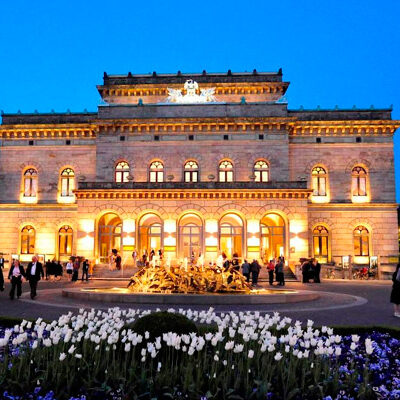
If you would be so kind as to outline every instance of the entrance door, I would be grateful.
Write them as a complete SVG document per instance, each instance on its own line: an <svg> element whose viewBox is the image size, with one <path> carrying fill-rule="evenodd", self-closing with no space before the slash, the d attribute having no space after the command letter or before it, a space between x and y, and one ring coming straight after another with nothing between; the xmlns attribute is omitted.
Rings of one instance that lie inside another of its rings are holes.
<svg viewBox="0 0 400 400"><path fill-rule="evenodd" d="M122 221L117 214L112 213L108 213L101 217L98 227L99 237L99 248L100 262L107 263L109 262L109 257L111 253L112 249L116 249L119 253L122 248Z"/></svg>
<svg viewBox="0 0 400 400"><path fill-rule="evenodd" d="M261 221L261 242L260 255L264 262L277 257L285 255L285 224L283 218L277 214L272 213L265 215Z"/></svg>
<svg viewBox="0 0 400 400"><path fill-rule="evenodd" d="M157 215L153 214L146 214L140 219L139 226L139 250L141 255L146 254L148 257L152 249L157 253L163 247L162 243L163 233L162 221Z"/></svg>
<svg viewBox="0 0 400 400"><path fill-rule="evenodd" d="M243 221L238 215L234 214L226 214L220 221L219 231L220 237L220 249L230 260L234 255L240 258L244 257L243 256L242 248L243 244Z"/></svg>
<svg viewBox="0 0 400 400"><path fill-rule="evenodd" d="M180 257L186 257L190 260L195 261L202 253L202 245L203 225L202 221L198 215L194 214L185 214L179 221L179 251Z"/></svg>

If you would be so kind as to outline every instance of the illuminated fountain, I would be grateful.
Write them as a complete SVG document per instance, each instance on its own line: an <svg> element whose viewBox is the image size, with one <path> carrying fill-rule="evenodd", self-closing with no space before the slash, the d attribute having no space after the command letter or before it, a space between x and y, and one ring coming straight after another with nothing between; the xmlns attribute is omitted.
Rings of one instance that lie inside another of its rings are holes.
<svg viewBox="0 0 400 400"><path fill-rule="evenodd" d="M320 297L316 292L301 291L289 289L253 289L241 273L231 267L223 268L223 259L221 255L211 265L204 265L204 258L192 263L186 258L178 261L178 265L171 266L171 259L168 257L163 260L155 256L150 262L148 266L144 267L131 277L127 286L123 287L63 288L62 292L63 296L78 299L82 301L90 301L144 304L178 304L184 306L197 304L207 306L223 305L230 306L236 304L244 307L248 305L290 303L302 301L311 301Z"/></svg>
<svg viewBox="0 0 400 400"><path fill-rule="evenodd" d="M239 272L232 268L224 269L217 266L209 266L205 267L201 264L192 265L188 266L187 258L184 258L182 267L155 266L151 264L137 272L130 280L128 287L132 292L153 293L232 293L236 292L245 293L250 293L251 289L244 276Z"/></svg>

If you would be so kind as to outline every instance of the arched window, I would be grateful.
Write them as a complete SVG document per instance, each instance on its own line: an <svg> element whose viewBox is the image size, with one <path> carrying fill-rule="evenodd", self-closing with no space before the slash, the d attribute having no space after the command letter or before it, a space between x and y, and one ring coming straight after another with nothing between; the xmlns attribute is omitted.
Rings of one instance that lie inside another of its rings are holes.
<svg viewBox="0 0 400 400"><path fill-rule="evenodd" d="M353 234L354 238L354 255L357 256L369 256L369 232L367 228L363 226L357 226L354 230Z"/></svg>
<svg viewBox="0 0 400 400"><path fill-rule="evenodd" d="M24 227L23 227L21 231L21 254L34 254L35 252L35 230L32 226L28 225Z"/></svg>
<svg viewBox="0 0 400 400"><path fill-rule="evenodd" d="M115 168L115 182L118 183L125 183L130 181L128 179L129 175L129 164L125 161L119 161Z"/></svg>
<svg viewBox="0 0 400 400"><path fill-rule="evenodd" d="M321 225L317 225L313 230L313 243L314 257L320 261L327 262L328 260L328 238L329 236L327 228Z"/></svg>
<svg viewBox="0 0 400 400"><path fill-rule="evenodd" d="M198 182L198 174L199 170L198 165L196 161L187 161L184 166L184 181L187 182Z"/></svg>
<svg viewBox="0 0 400 400"><path fill-rule="evenodd" d="M352 195L355 196L366 196L367 194L367 174L366 170L362 167L361 166L357 166L352 169Z"/></svg>
<svg viewBox="0 0 400 400"><path fill-rule="evenodd" d="M326 182L327 176L325 169L319 166L317 166L312 169L312 183L313 195L316 196L325 196L327 195L326 186Z"/></svg>
<svg viewBox="0 0 400 400"><path fill-rule="evenodd" d="M70 226L66 225L59 229L58 237L59 251L59 255L61 256L72 255L73 230Z"/></svg>
<svg viewBox="0 0 400 400"><path fill-rule="evenodd" d="M69 197L73 196L73 192L72 192L75 186L75 177L73 169L69 168L65 168L61 173L61 196L64 197Z"/></svg>
<svg viewBox="0 0 400 400"><path fill-rule="evenodd" d="M255 182L268 182L269 180L269 167L268 163L262 160L258 161L254 164L254 170Z"/></svg>
<svg viewBox="0 0 400 400"><path fill-rule="evenodd" d="M37 170L33 168L28 168L24 173L24 197L37 197L38 181L38 177Z"/></svg>
<svg viewBox="0 0 400 400"><path fill-rule="evenodd" d="M223 160L219 165L219 181L222 182L233 182L233 166L231 162L227 160Z"/></svg>
<svg viewBox="0 0 400 400"><path fill-rule="evenodd" d="M150 182L163 182L164 178L164 167L161 161L155 161L150 164L150 174L149 179L150 177Z"/></svg>

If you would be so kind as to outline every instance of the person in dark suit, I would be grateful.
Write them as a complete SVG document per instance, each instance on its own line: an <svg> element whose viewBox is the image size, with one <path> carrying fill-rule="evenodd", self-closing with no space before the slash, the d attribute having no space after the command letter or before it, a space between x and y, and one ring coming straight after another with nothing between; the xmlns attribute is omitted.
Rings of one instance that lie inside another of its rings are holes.
<svg viewBox="0 0 400 400"><path fill-rule="evenodd" d="M20 265L19 260L15 259L13 261L9 271L8 277L11 282L11 286L10 297L11 300L14 300L15 290L16 288L17 290L17 298L21 297L22 291L22 278L26 276L25 271L22 265Z"/></svg>
<svg viewBox="0 0 400 400"><path fill-rule="evenodd" d="M88 281L89 263L88 259L85 259L82 264L82 283L84 280L85 277L87 282Z"/></svg>
<svg viewBox="0 0 400 400"><path fill-rule="evenodd" d="M320 279L321 265L314 257L312 260L312 264L314 275L314 283L321 283Z"/></svg>
<svg viewBox="0 0 400 400"><path fill-rule="evenodd" d="M26 278L29 282L31 291L31 299L34 299L36 297L37 293L36 293L38 281L42 278L44 278L44 273L42 265L38 260L36 256L32 256L32 262L28 264L27 270L26 273Z"/></svg>
<svg viewBox="0 0 400 400"><path fill-rule="evenodd" d="M3 271L5 262L3 255L4 254L0 254L0 291L4 291L5 288L4 281Z"/></svg>

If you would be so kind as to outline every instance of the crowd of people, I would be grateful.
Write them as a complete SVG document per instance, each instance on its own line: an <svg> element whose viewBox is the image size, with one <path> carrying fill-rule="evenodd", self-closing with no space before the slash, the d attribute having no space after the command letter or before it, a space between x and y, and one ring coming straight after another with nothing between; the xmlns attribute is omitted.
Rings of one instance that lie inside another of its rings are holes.
<svg viewBox="0 0 400 400"><path fill-rule="evenodd" d="M38 282L42 279L53 281L60 280L63 275L64 267L61 262L54 259L52 261L48 259L43 265L35 254L25 269L19 259L12 259L8 273L8 278L11 284L11 289L9 295L11 300L14 300L15 296L19 299L22 294L22 286L23 280L29 281L31 299L34 300L37 295L37 288ZM79 272L82 266L81 280L89 281L90 264L89 260L82 257L73 256L65 265L65 270L68 276L68 280L73 282L79 280ZM0 257L0 291L5 291L5 282L3 272L6 262L2 254Z"/></svg>

